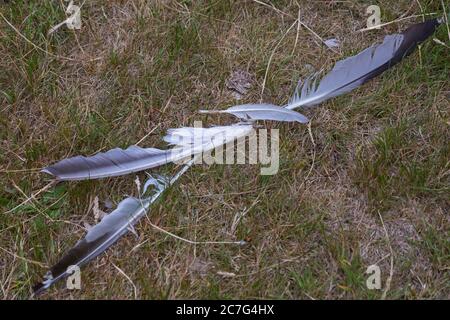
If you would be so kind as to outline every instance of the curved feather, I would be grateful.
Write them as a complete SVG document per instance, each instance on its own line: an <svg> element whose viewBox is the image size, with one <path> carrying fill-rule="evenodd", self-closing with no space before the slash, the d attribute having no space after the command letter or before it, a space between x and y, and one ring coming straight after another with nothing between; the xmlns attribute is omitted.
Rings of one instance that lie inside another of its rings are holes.
<svg viewBox="0 0 450 320"><path fill-rule="evenodd" d="M270 104L245 104L231 107L225 110L213 111L204 110L200 110L200 113L228 113L233 115L243 120L268 120L289 122L293 122L306 123L309 121L307 117L299 113L285 108Z"/></svg>
<svg viewBox="0 0 450 320"><path fill-rule="evenodd" d="M118 204L118 208L103 218L100 223L91 228L83 239L81 240L71 249L67 253L61 260L56 263L44 277L44 281L36 285L33 289L35 294L38 294L46 289L59 280L69 275L69 267L74 266L80 267L93 259L108 248L118 240L121 236L127 232L129 227L133 225L146 211L149 204L147 199L146 205L142 205L141 201L135 198L127 198Z"/></svg>
<svg viewBox="0 0 450 320"><path fill-rule="evenodd" d="M92 179L122 175L143 170L161 165L170 162L171 150L163 150L152 148L141 148L137 146L131 146L126 149L115 148L104 153L102 152L90 157L78 156L62 160L41 170L41 171L55 176L57 180L77 180Z"/></svg>
<svg viewBox="0 0 450 320"><path fill-rule="evenodd" d="M309 78L303 83L298 86L291 100L285 108L292 109L300 107L309 107L350 91L395 65L408 55L415 49L417 45L425 40L434 33L435 29L441 23L436 19L432 19L409 27L406 31L400 34L389 35L385 37L383 43L368 48L356 55L337 62L332 70L324 77L319 81L317 75Z"/></svg>
<svg viewBox="0 0 450 320"><path fill-rule="evenodd" d="M117 176L148 169L184 159L199 153L213 149L218 146L250 133L252 126L248 124L243 125L237 124L236 125L206 128L186 128L170 129L164 140L176 146L172 149L164 150L152 148L141 148L137 146L131 146L125 150L118 148L89 157L80 156L64 159L44 169L41 171L55 176L58 181L94 179Z"/></svg>
<svg viewBox="0 0 450 320"><path fill-rule="evenodd" d="M133 197L129 197L120 202L117 208L111 213L107 215L96 225L89 230L84 238L77 242L75 246L68 251L46 274L43 281L33 287L34 294L39 294L56 282L68 276L70 271L70 267L75 266L81 267L105 251L112 245L134 225L147 211L151 204L157 200L167 187L171 185L192 165L193 161L187 164L168 182L167 179L150 177L145 184L143 195L144 197L150 184L156 188L152 191L153 195L141 200Z"/></svg>

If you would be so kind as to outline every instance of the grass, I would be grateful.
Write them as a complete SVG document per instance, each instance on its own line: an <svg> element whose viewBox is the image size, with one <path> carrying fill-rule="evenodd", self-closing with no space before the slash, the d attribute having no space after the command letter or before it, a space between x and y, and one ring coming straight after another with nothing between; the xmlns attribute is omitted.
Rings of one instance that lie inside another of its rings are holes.
<svg viewBox="0 0 450 320"><path fill-rule="evenodd" d="M381 299L384 290L367 290L365 269L372 264L380 265L383 289L390 272L390 258L395 266L387 299L449 299L449 143L449 49L430 40L399 65L355 91L310 110L312 142L306 126L266 123L280 129L280 171L276 176L260 177L258 166L195 166L152 208L148 216L152 222L180 236L200 241L249 240L245 247L222 245L190 245L154 230L145 218L137 225L138 236L128 235L82 270L82 291L68 291L60 282L41 299L135 299L133 286L114 266L121 268L136 286L138 299L204 298L209 299L269 298L282 299ZM47 29L65 19L61 1L16 1L0 5L1 14L42 51L30 44L0 18L0 208L0 297L4 299L28 299L33 284L85 233L84 223L95 224L91 206L95 197L116 204L127 194L137 194L133 175L103 180L61 184L47 189L22 206L24 200L47 185L50 179L36 170L65 157L132 145L156 128L140 145L162 147L161 137L168 128L191 124L200 118L211 124L229 123L229 118L213 116L199 118L198 108L221 109L237 103L224 83L235 70L247 70L255 79L243 102L265 101L285 104L299 78L353 54L416 21L407 20L362 34L355 31L366 26L365 8L370 2L299 2L303 21L324 39L335 37L343 42L338 54L326 49L305 27L298 32L294 26L274 52L276 46L298 15L296 1L271 1L274 6L288 15L252 1L98 1L86 1L82 9L82 31L71 31L64 27L47 37ZM383 22L422 12L415 1L379 1ZM440 1L420 0L424 12L442 12ZM448 44L446 28L442 26L434 36ZM236 214L246 212L234 231L231 227ZM378 215L382 216L390 242L387 237ZM173 172L168 167L155 172ZM263 93L262 86L270 62ZM232 273L228 278L219 272Z"/></svg>

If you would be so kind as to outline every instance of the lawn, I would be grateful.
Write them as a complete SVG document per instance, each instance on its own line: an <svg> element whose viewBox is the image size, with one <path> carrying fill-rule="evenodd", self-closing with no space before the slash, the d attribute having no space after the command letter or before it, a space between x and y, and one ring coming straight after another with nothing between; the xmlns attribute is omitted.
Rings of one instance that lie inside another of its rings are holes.
<svg viewBox="0 0 450 320"><path fill-rule="evenodd" d="M450 84L450 41L445 24L433 36L445 44L428 39L419 49L392 69L354 91L302 112L311 119L310 124L264 122L267 127L280 129L280 171L274 176L260 176L260 165L195 165L178 181L136 226L136 234L129 233L102 255L82 269L82 290L67 290L63 280L38 299L383 299L450 299ZM69 30L64 26L48 36L48 29L64 20L66 1L0 1L0 282L0 299L26 299L45 272L95 224L94 203L107 212L127 195L137 195L136 176L144 182L145 173L91 181L51 184L51 177L38 171L42 168L68 156L85 155L138 143L143 147L166 147L161 140L167 129L193 125L196 119L212 125L232 123L232 117L199 114L198 109L221 109L238 104L262 101L283 105L288 101L298 82L317 70L330 70L334 63L422 20L421 13L444 13L441 0L397 1L269 1L195 0L100 0L74 1L81 6L81 30ZM367 24L366 7L375 3L381 7L381 23L416 15L371 31L357 32ZM366 269L373 264L380 266L382 286L378 291L366 288ZM149 222L181 237L199 241L248 241L244 246L225 244L189 244L155 229ZM244 76L249 85L242 95L230 88L236 75ZM340 40L340 47L329 49L321 41L332 37ZM177 169L172 164L149 172L171 174ZM295 22L299 16L304 25Z"/></svg>

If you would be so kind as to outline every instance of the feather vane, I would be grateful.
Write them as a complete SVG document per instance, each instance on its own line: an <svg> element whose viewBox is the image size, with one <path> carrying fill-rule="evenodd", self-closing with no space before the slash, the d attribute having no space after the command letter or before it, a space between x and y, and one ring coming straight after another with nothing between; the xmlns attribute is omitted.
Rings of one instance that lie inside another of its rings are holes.
<svg viewBox="0 0 450 320"><path fill-rule="evenodd" d="M200 110L200 113L226 113L231 114L245 121L253 120L268 120L288 122L293 122L306 123L309 121L307 117L297 112L278 106L271 104L245 104L231 107L225 110L215 110L211 111L207 110Z"/></svg>
<svg viewBox="0 0 450 320"><path fill-rule="evenodd" d="M210 150L216 147L248 134L254 128L249 124L235 124L235 125L206 128L187 128L169 129L168 134L163 138L167 142L174 145L174 148L165 150L150 148L143 148L136 146L131 146L126 149L115 148L104 153L102 152L90 157L78 156L65 159L43 169L42 171L55 176L57 180L63 181L72 180L82 180L93 179L117 176L140 171L156 167L173 162L188 158L196 154Z"/></svg>
<svg viewBox="0 0 450 320"><path fill-rule="evenodd" d="M359 86L390 68L399 62L416 48L418 44L422 42L432 35L439 23L438 19L433 19L422 23L413 25L404 32L400 34L389 35L385 37L383 43L368 48L356 55L337 62L332 70L320 80L318 75L313 76L300 83L286 108L293 109L300 107L308 107L316 105L329 99L351 91Z"/></svg>
<svg viewBox="0 0 450 320"><path fill-rule="evenodd" d="M143 199L129 197L120 202L118 206L114 211L107 215L97 224L88 231L84 238L77 242L75 246L68 251L46 274L43 281L34 286L34 294L39 294L56 282L68 276L72 266L76 266L81 267L105 251L112 245L122 236L134 227L133 226L147 211L151 204L155 202L165 189L183 174L191 164L187 164L169 183L167 179L150 177L145 184L143 195L152 184L156 188L152 189L153 195Z"/></svg>

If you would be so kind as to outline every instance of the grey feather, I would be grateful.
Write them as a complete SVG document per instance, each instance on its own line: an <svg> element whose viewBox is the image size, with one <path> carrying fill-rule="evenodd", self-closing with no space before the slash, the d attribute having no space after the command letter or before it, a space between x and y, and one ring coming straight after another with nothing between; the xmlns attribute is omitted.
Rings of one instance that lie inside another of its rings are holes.
<svg viewBox="0 0 450 320"><path fill-rule="evenodd" d="M117 208L111 213L107 215L96 225L89 230L84 238L77 242L75 246L68 251L66 255L55 264L44 277L43 281L34 286L34 294L39 294L48 288L57 281L66 277L69 275L70 267L75 266L81 267L105 251L119 239L123 235L133 228L133 226L147 211L149 207L164 191L174 180L169 182L165 179L150 177L145 184L145 190L151 185L154 185L153 195L141 200L133 197L127 198L120 202ZM185 167L176 176L175 180L185 172Z"/></svg>
<svg viewBox="0 0 450 320"><path fill-rule="evenodd" d="M348 92L354 89L393 66L413 51L416 46L430 36L435 30L439 23L436 18L422 23L413 25L404 32L400 34L389 35L385 37L383 43L368 48L356 55L340 61L336 63L334 67L326 76L319 80L318 74L309 78L298 86L292 98L286 108L293 109L300 107L309 107L320 103L329 99Z"/></svg>
<svg viewBox="0 0 450 320"><path fill-rule="evenodd" d="M122 175L155 167L170 162L171 158L171 150L163 150L152 148L141 148L137 146L131 146L126 149L115 148L104 153L99 153L90 157L78 156L62 160L55 164L43 169L42 172L48 173L55 176L59 180L77 180L92 179Z"/></svg>
<svg viewBox="0 0 450 320"><path fill-rule="evenodd" d="M293 122L306 123L309 121L307 117L299 113L285 108L270 104L246 104L231 107L225 110L215 111L201 110L200 113L228 113L233 115L243 120L268 120L289 122Z"/></svg>
<svg viewBox="0 0 450 320"><path fill-rule="evenodd" d="M84 239L81 240L71 249L67 253L59 262L55 264L45 276L43 282L36 285L34 288L35 295L39 293L51 286L55 282L69 275L68 273L69 267L74 266L80 267L96 257L103 252L113 244L124 234L128 231L129 227L131 226L145 213L149 203L148 201L143 205L137 198L128 198L120 202L116 210L106 216L96 225L89 230Z"/></svg>
<svg viewBox="0 0 450 320"><path fill-rule="evenodd" d="M173 162L179 161L229 142L241 136L249 133L252 128L250 124L244 125L236 125L207 128L187 128L169 129L168 133L164 140L176 146L173 149L163 150L152 148L141 148L136 146L132 146L124 150L119 148L113 149L104 153L99 153L90 157L78 156L65 159L43 169L42 172L48 173L56 177L59 181L93 179L117 176L153 168Z"/></svg>

